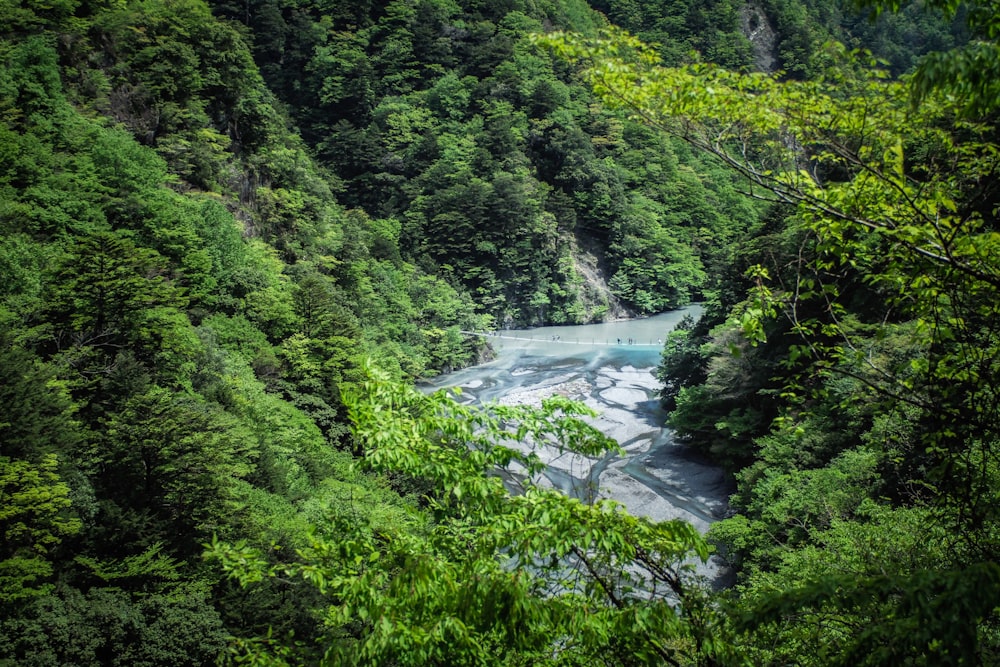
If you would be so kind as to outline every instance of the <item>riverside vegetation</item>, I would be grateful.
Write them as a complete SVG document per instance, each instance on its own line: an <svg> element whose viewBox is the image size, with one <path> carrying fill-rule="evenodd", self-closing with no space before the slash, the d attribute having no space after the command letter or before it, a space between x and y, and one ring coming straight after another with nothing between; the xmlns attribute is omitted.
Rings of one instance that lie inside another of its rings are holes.
<svg viewBox="0 0 1000 667"><path fill-rule="evenodd" d="M1000 13L992 1L861 2L875 23L854 8L816 2L548 1L362 1L6 0L0 3L0 543L0 663L23 665L369 664L374 665L991 664L998 658L998 339L997 134ZM732 516L705 538L682 522L656 523L627 516L612 502L586 504L495 472L538 469L511 441L550 440L585 454L617 447L586 424L587 409L556 397L540 408L472 407L411 389L412 379L473 362L486 352L459 332L508 324L577 323L674 307L705 300L707 317L668 338L661 372L675 430L730 468L739 483ZM736 587L714 594L687 567L715 545L740 569ZM608 26L607 19L659 44L655 50ZM832 37L886 59L821 44Z"/></svg>

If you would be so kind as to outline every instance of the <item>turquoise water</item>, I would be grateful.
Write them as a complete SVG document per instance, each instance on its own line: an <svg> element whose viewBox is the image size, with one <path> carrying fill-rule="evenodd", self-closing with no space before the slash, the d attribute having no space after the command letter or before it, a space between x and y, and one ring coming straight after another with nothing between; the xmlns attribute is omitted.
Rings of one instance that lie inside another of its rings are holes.
<svg viewBox="0 0 1000 667"><path fill-rule="evenodd" d="M647 318L594 325L544 327L532 329L499 331L488 337L497 357L488 363L443 375L423 385L426 390L461 387L460 401L468 403L497 402L534 404L555 392L583 402L601 413L592 423L627 450L624 456L610 454L598 459L562 455L554 448L537 451L548 466L543 478L535 482L549 484L585 501L609 497L623 504L632 514L658 520L683 518L703 532L727 512L727 499L732 490L722 471L675 441L658 398L659 382L654 378L664 339L685 315L700 316L700 305ZM699 567L700 572L722 586L726 574L718 562Z"/></svg>
<svg viewBox="0 0 1000 667"><path fill-rule="evenodd" d="M481 401L495 400L514 390L549 381L571 369L587 374L593 374L603 367L640 369L649 376L659 362L664 338L686 314L698 319L702 306L693 305L686 308L646 318L590 325L541 327L530 329L499 330L485 337L496 352L496 358L491 362L440 376L423 384L429 388L463 386L463 391L471 394Z"/></svg>

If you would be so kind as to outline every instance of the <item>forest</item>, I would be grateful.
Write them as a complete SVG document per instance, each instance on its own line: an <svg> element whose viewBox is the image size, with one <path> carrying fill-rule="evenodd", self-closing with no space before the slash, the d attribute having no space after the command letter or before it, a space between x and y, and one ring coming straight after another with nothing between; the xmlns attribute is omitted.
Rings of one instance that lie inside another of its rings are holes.
<svg viewBox="0 0 1000 667"><path fill-rule="evenodd" d="M0 0L0 655L0 666L101 665L1000 665L1000 132L1000 5L994 0L592 0ZM555 397L539 406L468 406L452 394L420 392L415 381L489 359L489 344L462 332L552 324L580 324L661 312L696 302L705 314L667 336L658 372L669 424L684 445L724 467L736 485L729 516L703 535L684 522L636 518L608 499L586 503L530 481L543 464L524 444L547 442L587 457L619 451L582 404ZM737 572L733 586L715 591L691 567L715 553Z"/></svg>

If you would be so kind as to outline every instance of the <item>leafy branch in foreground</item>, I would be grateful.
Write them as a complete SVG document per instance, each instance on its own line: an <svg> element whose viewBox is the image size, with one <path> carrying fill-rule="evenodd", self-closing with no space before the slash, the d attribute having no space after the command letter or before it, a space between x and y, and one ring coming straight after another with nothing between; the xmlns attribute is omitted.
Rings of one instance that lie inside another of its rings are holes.
<svg viewBox="0 0 1000 667"><path fill-rule="evenodd" d="M990 118L971 119L952 96L927 93L914 109L908 82L890 81L871 56L831 44L826 55L831 64L825 77L809 81L783 81L771 75L733 73L707 64L662 68L654 51L622 31L610 30L597 39L554 33L536 40L581 66L583 74L604 101L722 161L745 177L750 195L792 206L794 223L810 241L788 281L757 292L738 325L761 341L753 317L782 312L802 343L794 352L811 360L810 373L847 375L887 398L916 406L923 414L922 448L928 452L929 481L956 491L965 485L960 512L980 523L996 515L984 480L993 479L997 463L994 442L1000 432L1000 367L995 363L1000 339L1000 241L996 219L1000 157L996 127ZM906 321L912 355L904 366L884 365L870 350L879 338L858 337L845 305L851 296L843 288L851 282L867 284L875 300L862 315L884 335ZM947 488L935 492L954 501Z"/></svg>
<svg viewBox="0 0 1000 667"><path fill-rule="evenodd" d="M777 76L732 73L706 64L663 68L653 50L627 34L612 29L596 39L553 33L536 40L578 65L603 101L719 160L746 178L749 195L785 206L789 235L801 240L782 265L752 268L750 297L734 309L728 328L743 332L751 345L770 345L763 334L775 330L793 333L800 342L788 349L789 385L782 397L789 409L769 436L756 440L761 458L743 480L759 480L744 490L744 524L767 528L767 516L752 511L783 471L799 480L828 475L832 467L801 470L764 458L778 440L800 450L808 445L809 412L829 409L837 389L854 388L839 407L836 427L851 432L855 464L864 441L881 461L878 471L894 481L875 502L922 510L945 535L947 561L929 559L936 545L914 545L931 566L893 568L891 559L846 577L818 567L808 578L782 562L822 560L830 536L801 518L803 505L787 492L777 499L799 511L793 517L814 540L801 547L784 543L750 553L738 599L750 619L747 655L779 665L789 658L804 664L965 664L988 662L997 645L996 568L1000 458L1000 238L998 228L1000 157L994 95L967 75L969 50L930 57L913 81L892 81L869 55L831 44L825 55L830 65L824 77L808 81L785 81ZM973 46L986 74L998 67L995 2L929 3L951 14L966 3L981 42ZM735 521L723 522L726 534L761 544ZM897 431L893 436L879 430L890 418ZM962 73L949 83L939 75L946 70ZM867 404L868 416L846 404Z"/></svg>
<svg viewBox="0 0 1000 667"><path fill-rule="evenodd" d="M602 39L555 33L537 39L562 56L584 64L583 74L605 102L716 157L745 176L752 188L748 194L802 207L828 254L849 255L866 249L856 234L867 230L885 238L899 261L920 260L947 267L995 289L1000 287L1000 270L991 254L991 239L982 235L985 220L968 196L973 186L997 171L998 156L990 125L956 120L948 101L930 97L917 111L910 108L908 86L891 80L870 56L829 44L827 76L813 81L783 81L766 74L740 74L702 63L676 68L660 67L657 54L632 36L610 29ZM966 138L959 143L951 130L961 130ZM909 152L924 151L918 165ZM941 124L953 120L950 130Z"/></svg>
<svg viewBox="0 0 1000 667"><path fill-rule="evenodd" d="M382 474L401 475L423 482L425 513L414 509L408 521L391 524L335 516L315 533L308 548L299 550L291 563L275 564L244 544L212 543L208 553L246 587L268 576L297 580L321 590L329 604L322 614L328 630L327 664L618 664L687 664L708 659L718 648L711 635L715 617L691 571L693 560L709 558L709 547L691 525L680 521L657 522L630 516L615 502L602 500L589 504L534 483L544 466L535 450L543 443L580 456L600 457L619 448L583 420L594 413L584 406L558 397L545 401L540 409L523 406L465 406L443 392L427 395L371 371L371 377L345 398L367 465Z"/></svg>

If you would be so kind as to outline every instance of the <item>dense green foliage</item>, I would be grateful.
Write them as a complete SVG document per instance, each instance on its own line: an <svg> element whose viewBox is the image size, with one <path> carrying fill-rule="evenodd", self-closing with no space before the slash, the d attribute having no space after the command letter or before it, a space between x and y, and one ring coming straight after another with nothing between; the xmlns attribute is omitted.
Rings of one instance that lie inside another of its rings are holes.
<svg viewBox="0 0 1000 667"><path fill-rule="evenodd" d="M622 118L613 78L589 89L573 65L535 44L527 35L557 27L595 36L606 19L579 0L400 1L0 1L0 623L0 664L202 665L221 660L266 664L931 664L997 662L997 360L996 13L992 5L928 1L944 17L888 3L859 2L882 12L875 24L823 3L770 0L751 10L736 2L594 2L606 17L658 42L662 62L681 66L702 59L746 73L770 54L781 76L740 75L703 65L636 72L622 63L626 104L643 117ZM718 597L700 586L689 569L709 548L690 525L635 520L611 502L581 503L530 482L540 465L530 446L543 440L588 455L616 447L585 424L581 406L555 399L538 410L469 406L407 387L412 379L474 362L485 352L460 332L514 323L579 322L676 306L704 298L708 316L669 337L661 373L679 435L731 467L739 480L735 515L713 533L742 574L737 589ZM816 46L830 36L873 47L899 75L935 49L908 83L891 82L872 62ZM775 43L761 47L750 34L767 23Z"/></svg>
<svg viewBox="0 0 1000 667"><path fill-rule="evenodd" d="M216 13L244 23L252 33L253 51L265 79L286 105L316 155L342 180L341 200L390 221L404 258L469 290L478 306L500 324L579 323L626 312L652 313L685 304L711 286L710 274L720 252L758 213L735 193L736 178L681 146L630 122L623 123L596 104L591 93L558 62L529 45L526 35L552 25L593 32L600 19L579 0L498 3L400 0L366 8L354 2L301 2L262 0L237 5L219 2Z"/></svg>
<svg viewBox="0 0 1000 667"><path fill-rule="evenodd" d="M856 7L874 4L844 0L760 0L750 3L732 0L662 2L655 0L602 0L591 3L605 13L614 25L624 28L647 43L654 44L665 65L677 65L690 61L693 52L700 58L731 70L749 70L780 71L790 78L809 78L821 73L821 63L816 59L818 45L830 40L837 40L850 46L869 49L887 62L892 72L898 75L912 70L923 55L949 50L967 39L967 31L960 21L947 21L937 12L929 12L919 3L906 3L895 12L880 12L871 20L867 12L857 11Z"/></svg>
<svg viewBox="0 0 1000 667"><path fill-rule="evenodd" d="M443 3L242 8L247 29L219 19L200 1L104 3L70 1L52 4L0 3L0 256L0 500L0 661L16 664L202 664L259 636L295 637L297 660L313 661L330 632L317 618L324 594L276 578L246 594L200 557L207 541L244 541L274 567L295 562L294 551L333 537L345 517L371 516L404 537L428 520L414 507L430 487L411 473L359 472L351 466L366 445L352 435L343 394L363 378L360 360L370 357L398 381L473 362L483 352L459 332L505 321L581 321L606 314L622 300L646 312L685 302L707 285L705 265L738 229L724 210L756 215L736 199L729 176L703 181L700 161L635 123L624 125L599 108L563 66L531 50L525 35L551 21L580 28L600 22L583 4L478 9ZM582 272L613 277L610 290L599 278L584 284ZM295 29L270 30L283 11Z"/></svg>
<svg viewBox="0 0 1000 667"><path fill-rule="evenodd" d="M428 397L414 389L389 384L377 375L347 400L369 466L382 472L401 474L434 490L424 498L430 512L389 521L383 516L356 516L333 523L291 562L269 566L258 550L242 545L213 544L210 554L249 589L274 577L296 577L319 590L325 599L324 618L330 636L322 664L399 665L550 665L639 664L661 660L673 663L714 651L709 630L714 619L688 572L687 558L707 558L708 548L693 526L680 521L657 523L631 517L610 500L587 504L529 480L545 466L526 443L556 441L567 451L592 456L617 446L578 417L592 415L586 408L556 396L545 401L541 409L518 406L473 410L440 393ZM293 651L280 659L302 659Z"/></svg>
<svg viewBox="0 0 1000 667"><path fill-rule="evenodd" d="M4 403L0 426L0 662L15 664L206 664L224 651L229 635L283 627L306 639L316 632L307 597L293 602L280 586L247 601L200 560L204 543L214 536L303 544L305 528L358 493L389 505L401 501L383 482L351 472L350 437L340 391L360 376L360 359L374 355L398 379L471 362L481 353L457 332L488 325L468 296L400 258L393 223L339 206L329 185L334 179L313 160L287 124L259 75L243 37L197 2L104 5L72 3L39 6L4 3L0 9L0 166L0 395Z"/></svg>
<svg viewBox="0 0 1000 667"><path fill-rule="evenodd" d="M735 471L739 487L732 504L739 514L716 525L711 532L740 571L739 584L725 596L732 609L733 642L751 664L995 664L1000 657L1000 535L996 501L1000 492L1000 412L996 403L998 322L997 129L993 89L969 65L982 56L984 72L997 66L994 4L929 3L950 15L962 8L967 28L981 43L925 59L907 83L895 82L867 54L829 48L825 77L798 82L759 75L741 75L709 66L663 67L657 54L626 34L611 34L608 39L549 38L547 44L585 67L584 73L605 100L721 159L751 180L758 195L773 200L776 208L756 232L738 246L729 279L705 321L674 333L664 352L665 397L676 405L670 420L682 438L704 449Z"/></svg>

